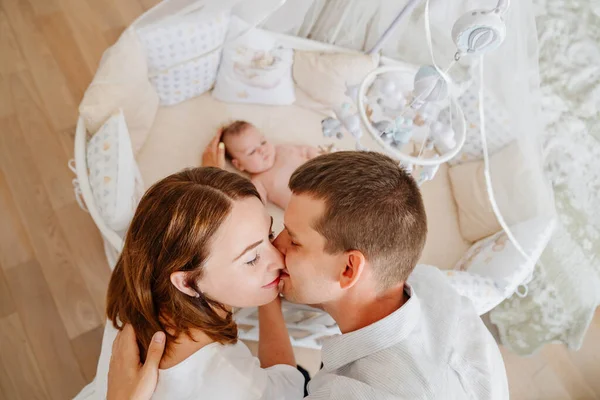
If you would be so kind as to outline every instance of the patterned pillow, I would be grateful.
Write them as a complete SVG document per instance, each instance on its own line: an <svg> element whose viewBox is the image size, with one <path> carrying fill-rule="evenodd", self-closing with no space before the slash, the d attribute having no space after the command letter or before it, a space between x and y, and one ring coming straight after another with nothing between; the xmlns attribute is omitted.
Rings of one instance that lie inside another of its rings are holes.
<svg viewBox="0 0 600 400"><path fill-rule="evenodd" d="M121 111L112 115L90 140L87 147L87 161L89 173L89 179L95 202L100 214L107 225L116 232L121 232L126 229L132 218L140 196L141 180L133 154L126 123L123 113Z"/></svg>
<svg viewBox="0 0 600 400"><path fill-rule="evenodd" d="M178 18L166 20L167 22L142 28L138 32L140 39L146 50L150 80L154 86L159 96L161 105L173 105L208 91L213 86L217 73L221 51L227 31L229 22L229 11L221 11L217 13L212 13L201 10Z"/></svg>
<svg viewBox="0 0 600 400"><path fill-rule="evenodd" d="M227 43L224 48L222 61L219 70L215 87L212 94L216 99L226 102L249 103L273 105L289 105L295 101L294 83L292 77L293 50L277 48L276 39L266 32L255 29L249 29L249 25L239 18L232 17Z"/></svg>
<svg viewBox="0 0 600 400"><path fill-rule="evenodd" d="M445 272L450 283L457 292L462 296L469 298L472 302L476 311L481 316L497 305L505 298L502 290L498 288L494 281L490 278L474 275L468 272L460 271L454 271L450 270Z"/></svg>
<svg viewBox="0 0 600 400"><path fill-rule="evenodd" d="M463 111L466 125L466 140L463 147L456 157L449 161L449 165L456 165L471 161L482 159L483 155L480 130L479 105L479 88L478 84L474 83L458 98L458 102ZM485 91L484 99L486 130L486 140L488 147L488 152L492 154L509 144L516 137L511 127L511 122L507 112L491 93ZM449 124L448 112L445 110L440 113L439 121L445 124Z"/></svg>
<svg viewBox="0 0 600 400"><path fill-rule="evenodd" d="M213 52L203 57L195 59L185 63L177 65L150 78L150 80L159 96L161 105L165 106L177 104L188 99L198 96L210 90L214 84L217 74L220 58L220 52Z"/></svg>
<svg viewBox="0 0 600 400"><path fill-rule="evenodd" d="M553 221L542 218L534 218L509 227L520 245L530 257L525 259L510 240L505 232L501 231L489 237L476 242L456 265L453 271L448 272L452 275L459 276L465 273L478 278L484 278L488 285L497 289L503 299L513 294L519 285L527 283L534 266L532 262L536 262L545 247L553 231Z"/></svg>

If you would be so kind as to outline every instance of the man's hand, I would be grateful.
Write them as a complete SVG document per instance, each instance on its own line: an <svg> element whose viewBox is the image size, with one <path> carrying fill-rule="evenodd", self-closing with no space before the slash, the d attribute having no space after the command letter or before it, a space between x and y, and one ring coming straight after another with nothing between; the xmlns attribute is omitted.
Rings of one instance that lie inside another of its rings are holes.
<svg viewBox="0 0 600 400"><path fill-rule="evenodd" d="M127 324L117 336L113 344L108 376L108 387L107 400L149 400L154 392L158 379L158 367L165 348L165 334L161 332L156 332L153 337L147 353L146 361L142 366L140 362L139 351L133 327Z"/></svg>
<svg viewBox="0 0 600 400"><path fill-rule="evenodd" d="M220 130L206 147L202 156L202 167L217 167L223 169L225 166L225 145L221 141L222 131Z"/></svg>

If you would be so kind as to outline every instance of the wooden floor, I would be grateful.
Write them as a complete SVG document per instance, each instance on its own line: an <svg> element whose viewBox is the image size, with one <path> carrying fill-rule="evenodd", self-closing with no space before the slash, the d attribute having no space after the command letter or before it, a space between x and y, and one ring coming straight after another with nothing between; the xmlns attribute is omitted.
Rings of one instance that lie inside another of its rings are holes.
<svg viewBox="0 0 600 400"><path fill-rule="evenodd" d="M71 398L94 376L104 321L104 297L109 275L99 236L89 216L80 209L74 199L71 181L74 177L67 167L67 160L72 157L73 137L78 105L105 48L114 42L124 27L159 0L0 0L0 398L14 400L52 399L61 400ZM505 352L513 399L600 399L600 313L597 314L583 349L574 354L557 345L549 346L536 356L524 359ZM305 353L306 362L318 363L318 355Z"/></svg>

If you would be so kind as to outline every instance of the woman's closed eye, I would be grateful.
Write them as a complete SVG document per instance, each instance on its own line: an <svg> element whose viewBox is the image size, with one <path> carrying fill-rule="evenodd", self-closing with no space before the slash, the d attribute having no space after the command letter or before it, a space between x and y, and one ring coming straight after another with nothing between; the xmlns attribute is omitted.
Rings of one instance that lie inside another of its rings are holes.
<svg viewBox="0 0 600 400"><path fill-rule="evenodd" d="M260 255L257 251L257 253L254 259L247 262L245 263L248 265L253 266L257 264L260 259Z"/></svg>

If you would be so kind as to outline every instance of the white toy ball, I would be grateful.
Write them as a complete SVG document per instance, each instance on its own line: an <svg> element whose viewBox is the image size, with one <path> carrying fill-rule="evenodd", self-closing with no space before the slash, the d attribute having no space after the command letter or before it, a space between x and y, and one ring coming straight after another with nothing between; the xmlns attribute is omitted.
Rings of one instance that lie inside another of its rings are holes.
<svg viewBox="0 0 600 400"><path fill-rule="evenodd" d="M419 108L418 115L422 123L430 123L436 119L439 113L439 109L434 103L427 102Z"/></svg>
<svg viewBox="0 0 600 400"><path fill-rule="evenodd" d="M443 100L447 98L449 93L448 84L436 68L430 65L427 65L420 68L415 76L413 93L414 97L413 104L413 108L419 108L427 102L434 102Z"/></svg>
<svg viewBox="0 0 600 400"><path fill-rule="evenodd" d="M358 140L363 134L361 129L360 120L359 116L357 114L353 114L347 116L343 118L342 123L345 128Z"/></svg>
<svg viewBox="0 0 600 400"><path fill-rule="evenodd" d="M497 48L502 44L506 35L506 27L501 15L501 10L497 8L493 10L475 10L461 16L455 23L452 30L452 37L460 53L472 55L479 55Z"/></svg>
<svg viewBox="0 0 600 400"><path fill-rule="evenodd" d="M446 148L451 149L456 146L455 133L453 129L449 126L436 121L431 124L430 129L431 135L436 144L439 144Z"/></svg>

